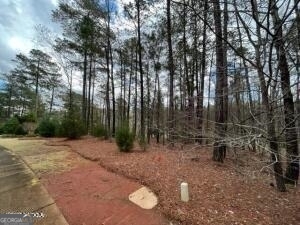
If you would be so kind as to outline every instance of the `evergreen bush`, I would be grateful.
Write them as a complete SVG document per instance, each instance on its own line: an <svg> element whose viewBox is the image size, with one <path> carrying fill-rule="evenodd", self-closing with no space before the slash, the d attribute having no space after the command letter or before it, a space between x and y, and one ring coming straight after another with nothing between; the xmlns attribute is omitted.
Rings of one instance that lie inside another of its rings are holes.
<svg viewBox="0 0 300 225"><path fill-rule="evenodd" d="M18 117L20 123L27 122L36 122L35 117L33 113L29 113L29 114L24 115L20 117Z"/></svg>
<svg viewBox="0 0 300 225"><path fill-rule="evenodd" d="M76 139L85 134L85 132L86 134L84 125L82 122L79 118L79 117L71 113L70 113L62 120L60 131L62 136L67 137L71 139Z"/></svg>
<svg viewBox="0 0 300 225"><path fill-rule="evenodd" d="M3 134L15 134L20 125L19 120L15 117L11 117L13 118L8 119L4 124L2 128Z"/></svg>
<svg viewBox="0 0 300 225"><path fill-rule="evenodd" d="M97 126L93 128L92 133L93 136L98 137L104 137L106 140L108 137L108 133L106 129L103 125L97 125Z"/></svg>
<svg viewBox="0 0 300 225"><path fill-rule="evenodd" d="M28 132L24 129L22 125L19 125L15 131L14 134L17 135L27 135Z"/></svg>
<svg viewBox="0 0 300 225"><path fill-rule="evenodd" d="M41 136L44 137L54 137L56 133L56 127L57 127L55 122L49 118L44 118L39 124L35 132Z"/></svg>
<svg viewBox="0 0 300 225"><path fill-rule="evenodd" d="M0 135L4 134L3 133L3 127L2 129L3 126L1 124L0 129Z"/></svg>
<svg viewBox="0 0 300 225"><path fill-rule="evenodd" d="M116 132L116 142L118 146L120 151L123 152L129 152L132 150L134 142L134 137L133 133L130 132L130 130L129 126L123 126L119 128L118 128Z"/></svg>

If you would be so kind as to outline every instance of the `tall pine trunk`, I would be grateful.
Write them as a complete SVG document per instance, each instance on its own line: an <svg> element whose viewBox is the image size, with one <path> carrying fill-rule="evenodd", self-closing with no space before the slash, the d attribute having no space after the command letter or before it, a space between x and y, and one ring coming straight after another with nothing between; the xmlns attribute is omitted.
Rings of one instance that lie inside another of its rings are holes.
<svg viewBox="0 0 300 225"><path fill-rule="evenodd" d="M116 105L115 94L114 77L114 70L113 72L114 66L112 53L112 49L111 44L109 41L109 47L110 63L111 69L110 68L111 75L110 73L111 83L112 103L112 133L113 137L115 135L116 127Z"/></svg>
<svg viewBox="0 0 300 225"><path fill-rule="evenodd" d="M141 142L144 143L145 139L145 125L144 106L144 89L143 74L142 55L141 35L141 31L140 12L140 0L137 0L136 4L137 8L138 30L138 53L139 61L138 59L139 64L140 82L140 91L141 95L140 100L140 134Z"/></svg>
<svg viewBox="0 0 300 225"><path fill-rule="evenodd" d="M203 38L202 48L201 63L201 70L200 83L200 87L198 99L198 132L200 132L201 136L202 139L198 142L200 143L204 143L203 140L203 121L204 97L204 84L206 69L206 51L207 27L207 23L204 23L203 32L202 34ZM204 21L207 21L208 7L208 0L205 0L204 7Z"/></svg>
<svg viewBox="0 0 300 225"><path fill-rule="evenodd" d="M223 29L223 51L224 63L223 86L223 92L224 116L224 132L225 134L227 130L228 110L228 73L227 62L228 64L227 56L227 52L228 46L227 48L228 32L228 2L226 1L224 1L224 8L223 22L224 20ZM225 144L224 156L225 158L226 154L226 146Z"/></svg>
<svg viewBox="0 0 300 225"><path fill-rule="evenodd" d="M84 54L84 61L83 76L83 80L82 97L82 119L84 124L86 124L86 93L87 77L87 50L85 47Z"/></svg>
<svg viewBox="0 0 300 225"><path fill-rule="evenodd" d="M93 131L94 127L94 102L95 86L96 71L95 66L96 68L96 60L94 59L93 73L92 84L92 92L91 107L91 131Z"/></svg>
<svg viewBox="0 0 300 225"><path fill-rule="evenodd" d="M279 157L279 152L278 139L275 130L275 125L273 108L271 103L269 99L268 88L265 79L263 70L263 66L261 60L261 51L260 51L262 44L262 40L260 28L259 24L256 24L257 43L255 46L255 56L260 87L261 91L262 103L267 115L267 132L270 150L271 158L273 165L274 174L276 182L277 189L282 192L286 191L286 189L283 174L282 166ZM258 8L256 0L252 0L252 13L257 22L258 20L259 22Z"/></svg>
<svg viewBox="0 0 300 225"><path fill-rule="evenodd" d="M174 102L174 71L172 43L172 36L171 17L171 0L167 0L167 33L168 53L168 60L169 80L169 129L170 127L169 135L169 140L172 142L173 138L173 134L175 126ZM173 147L173 143L170 144L172 144Z"/></svg>
<svg viewBox="0 0 300 225"><path fill-rule="evenodd" d="M39 59L36 71L35 84L35 99L36 97L35 102L35 114L37 120L38 118L38 113L39 97L39 85L40 71L39 73L40 67L40 61Z"/></svg>
<svg viewBox="0 0 300 225"><path fill-rule="evenodd" d="M54 92L55 88L53 85L51 92L50 108L49 111L50 115L52 112L53 105L54 99Z"/></svg>
<svg viewBox="0 0 300 225"><path fill-rule="evenodd" d="M108 47L105 48L106 56L106 69L107 73L106 90L106 124L109 138L110 136L111 138L111 120L110 103L110 71L109 56L109 52Z"/></svg>
<svg viewBox="0 0 300 225"><path fill-rule="evenodd" d="M224 49L222 29L221 18L221 13L220 4L219 0L213 1L214 13L215 32L216 40L216 77L215 100L215 136L213 154L213 161L223 162L226 152L226 146L224 142L225 134L225 116L224 91L225 69L225 64L224 60L225 58L224 53L225 53Z"/></svg>
<svg viewBox="0 0 300 225"><path fill-rule="evenodd" d="M130 75L129 80L128 91L127 110L127 122L129 126L130 115L130 111L131 97L131 86L133 74L133 55L134 51L132 49L131 52L130 67Z"/></svg>
<svg viewBox="0 0 300 225"><path fill-rule="evenodd" d="M297 135L297 131L295 121L295 113L293 97L291 90L290 83L290 75L289 68L287 60L283 37L282 25L282 21L279 16L277 6L275 1L271 0L270 2L273 7L271 11L272 16L275 29L274 41L278 59L281 81L281 86L283 98L284 107L285 125L285 132L286 150L288 163L287 166L285 177L287 183L297 183L299 175L299 158Z"/></svg>
<svg viewBox="0 0 300 225"><path fill-rule="evenodd" d="M138 84L137 86L138 82L138 70L137 72L138 66L138 51L137 47L138 49L137 45L135 49L136 50L135 59L135 91L134 108L134 124L133 128L134 134L135 136L137 132L137 94L138 92L137 93Z"/></svg>
<svg viewBox="0 0 300 225"><path fill-rule="evenodd" d="M91 54L90 53L89 69L88 86L88 98L87 105L86 126L87 131L89 131L90 120L91 104L91 96L92 80L92 69L93 55Z"/></svg>

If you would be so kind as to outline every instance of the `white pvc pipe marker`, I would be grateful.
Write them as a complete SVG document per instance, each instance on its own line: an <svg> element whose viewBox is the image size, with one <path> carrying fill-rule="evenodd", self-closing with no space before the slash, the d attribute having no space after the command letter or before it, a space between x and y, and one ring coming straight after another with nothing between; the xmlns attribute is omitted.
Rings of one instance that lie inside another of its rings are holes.
<svg viewBox="0 0 300 225"><path fill-rule="evenodd" d="M181 184L181 200L184 202L188 202L189 200L188 184L189 183L183 182Z"/></svg>

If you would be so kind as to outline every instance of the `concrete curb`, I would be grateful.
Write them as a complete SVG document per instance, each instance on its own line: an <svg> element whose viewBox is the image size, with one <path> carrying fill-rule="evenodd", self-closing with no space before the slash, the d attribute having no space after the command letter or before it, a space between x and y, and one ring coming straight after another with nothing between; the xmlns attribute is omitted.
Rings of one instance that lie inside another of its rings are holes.
<svg viewBox="0 0 300 225"><path fill-rule="evenodd" d="M10 212L21 213L36 213L43 216L40 218L35 218L36 222L33 224L44 225L50 224L59 225L68 225L68 224L55 202L41 183L33 170L21 156L16 154L10 149L0 146L0 153L1 157L0 168L0 213L6 213Z"/></svg>

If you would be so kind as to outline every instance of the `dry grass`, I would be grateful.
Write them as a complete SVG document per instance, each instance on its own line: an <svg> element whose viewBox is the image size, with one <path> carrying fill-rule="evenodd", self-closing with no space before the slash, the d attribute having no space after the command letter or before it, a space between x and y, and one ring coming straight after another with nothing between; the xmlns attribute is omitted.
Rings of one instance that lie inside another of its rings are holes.
<svg viewBox="0 0 300 225"><path fill-rule="evenodd" d="M27 163L35 172L39 176L45 173L56 173L68 170L81 163L85 162L79 157L74 156L70 150L70 148L66 146L55 146L47 145L48 140L44 139L38 139L38 140L34 138L30 139L6 138L0 138L0 144L6 148L11 150L15 153L21 156Z"/></svg>

